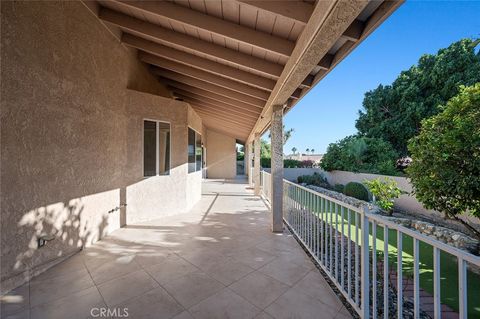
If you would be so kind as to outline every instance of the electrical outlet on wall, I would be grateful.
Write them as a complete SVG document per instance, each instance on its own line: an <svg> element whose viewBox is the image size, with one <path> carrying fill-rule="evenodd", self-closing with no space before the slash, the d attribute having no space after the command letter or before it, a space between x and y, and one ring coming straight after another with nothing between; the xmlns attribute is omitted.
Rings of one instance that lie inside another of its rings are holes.
<svg viewBox="0 0 480 319"><path fill-rule="evenodd" d="M46 245L48 241L50 241L54 239L56 237L53 235L41 234L37 239L37 248L40 248Z"/></svg>

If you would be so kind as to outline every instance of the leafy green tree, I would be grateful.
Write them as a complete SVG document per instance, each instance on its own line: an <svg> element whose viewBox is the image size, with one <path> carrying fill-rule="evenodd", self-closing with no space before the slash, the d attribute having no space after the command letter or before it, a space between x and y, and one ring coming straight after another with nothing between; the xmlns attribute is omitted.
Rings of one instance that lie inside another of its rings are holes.
<svg viewBox="0 0 480 319"><path fill-rule="evenodd" d="M261 139L260 142L261 142L260 153L261 158L270 158L271 156L271 146L265 139Z"/></svg>
<svg viewBox="0 0 480 319"><path fill-rule="evenodd" d="M376 138L380 138L390 143L401 156L408 155L407 144L408 140L419 133L422 120L437 114L441 111L438 105L444 105L449 99L458 94L460 85L472 85L480 81L480 52L475 53L475 49L480 40L463 39L452 44L447 48L439 50L437 54L426 54L419 59L418 64L401 73L391 85L381 85L375 89L366 93L363 102L363 111L360 111L356 126L361 136Z"/></svg>
<svg viewBox="0 0 480 319"><path fill-rule="evenodd" d="M480 238L480 231L458 217L459 214L466 212L480 218L480 82L470 87L462 87L460 94L450 100L444 107L440 107L441 113L423 121L420 134L409 142L409 150L412 155L412 163L407 170L417 199L423 203L426 208L433 209L443 212L449 217L462 223Z"/></svg>
<svg viewBox="0 0 480 319"><path fill-rule="evenodd" d="M358 172L366 172L390 175L396 175L398 173L395 167L395 161L397 154L390 144L380 139L354 136L349 136L335 143L331 143L328 147L326 153L323 157L320 166L327 171L336 170L340 170Z"/></svg>

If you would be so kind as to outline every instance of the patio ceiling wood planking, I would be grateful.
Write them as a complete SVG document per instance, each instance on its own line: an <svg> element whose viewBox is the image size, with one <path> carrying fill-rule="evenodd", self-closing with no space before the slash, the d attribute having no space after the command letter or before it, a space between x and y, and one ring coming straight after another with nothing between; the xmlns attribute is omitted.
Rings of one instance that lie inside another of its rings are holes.
<svg viewBox="0 0 480 319"><path fill-rule="evenodd" d="M215 114L218 120L209 122L209 127L220 129L221 119L230 120L233 115L241 127L249 132L247 139L251 140L255 133L262 133L268 129L272 105L287 105L287 111L291 108L387 17L400 5L403 1L303 1L299 0L283 1L213 0L133 1L114 0L95 2L97 15L109 28L114 29L121 43L138 50L139 59L152 67L150 71L159 76L159 80L169 86L173 94L194 105L196 110L202 109L203 114L219 109ZM251 123L252 114L257 120Z"/></svg>

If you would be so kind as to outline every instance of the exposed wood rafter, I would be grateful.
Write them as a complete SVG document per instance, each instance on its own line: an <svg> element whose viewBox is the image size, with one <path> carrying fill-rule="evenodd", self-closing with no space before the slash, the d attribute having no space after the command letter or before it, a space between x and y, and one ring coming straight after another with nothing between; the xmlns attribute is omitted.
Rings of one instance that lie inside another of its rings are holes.
<svg viewBox="0 0 480 319"><path fill-rule="evenodd" d="M169 1L117 1L120 3L127 5L132 8L152 14L174 20L180 23L194 27L247 44L286 57L290 56L295 46L294 42L262 32L225 20L196 11L190 9L173 3Z"/></svg>
<svg viewBox="0 0 480 319"><path fill-rule="evenodd" d="M181 74L182 74L232 90L263 100L267 100L270 94L270 93L248 85L219 76L172 61L140 51L139 57L142 61L161 68L162 69L154 68L155 73L168 78L168 73L163 71L168 70Z"/></svg>
<svg viewBox="0 0 480 319"><path fill-rule="evenodd" d="M187 76L166 70L165 69L162 73L166 75L161 77L166 84L170 80L172 80L186 84L190 86L214 93L231 99L249 104L258 108L262 109L266 101L244 94L213 84ZM157 72L154 69L153 72Z"/></svg>
<svg viewBox="0 0 480 319"><path fill-rule="evenodd" d="M165 79L164 82L169 85L169 86L173 92L179 89L183 92L187 92L196 96L212 100L235 107L241 110L249 111L257 116L261 113L261 108L255 107L250 104L239 101L211 92L198 88L187 85L183 83Z"/></svg>
<svg viewBox="0 0 480 319"><path fill-rule="evenodd" d="M263 77L244 71L191 54L150 41L128 34L123 34L122 38L122 42L128 45L155 55L161 57L177 62L236 81L262 89L272 91L276 81Z"/></svg>
<svg viewBox="0 0 480 319"><path fill-rule="evenodd" d="M274 13L293 20L302 24L305 25L308 21L313 11L314 7L313 5L307 2L299 1L277 1L262 0L258 1L244 0L237 0L238 2L246 4L253 7Z"/></svg>
<svg viewBox="0 0 480 319"><path fill-rule="evenodd" d="M201 101L215 107L234 113L238 116L244 116L256 120L258 117L260 112L253 112L236 106L225 104L221 102L202 96L186 91L176 88L170 87L175 96L177 96L195 99L198 101Z"/></svg>
<svg viewBox="0 0 480 319"><path fill-rule="evenodd" d="M186 48L206 55L213 59L215 59L247 68L256 74L279 77L283 69L282 65L271 62L208 42L202 40L194 37L169 30L157 25L102 7L99 13L99 18L106 22L113 24L124 30L149 39L155 41L178 47Z"/></svg>

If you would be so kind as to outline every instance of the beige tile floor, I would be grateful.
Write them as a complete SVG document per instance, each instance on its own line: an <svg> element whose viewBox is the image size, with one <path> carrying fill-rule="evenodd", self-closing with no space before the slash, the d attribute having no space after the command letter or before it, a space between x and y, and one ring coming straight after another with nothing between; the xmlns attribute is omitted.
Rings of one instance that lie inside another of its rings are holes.
<svg viewBox="0 0 480 319"><path fill-rule="evenodd" d="M262 200L254 196L242 181L209 180L204 182L202 201L188 213L129 226L118 230L102 240L35 278L29 283L14 290L1 306L1 318L69 318L90 318L92 308L116 310L119 318L125 318L124 308L128 309L128 318L173 318L177 319L200 318L210 319L221 318L352 318L289 232L274 234L269 231L269 213ZM100 310L94 310L93 315L98 315Z"/></svg>

